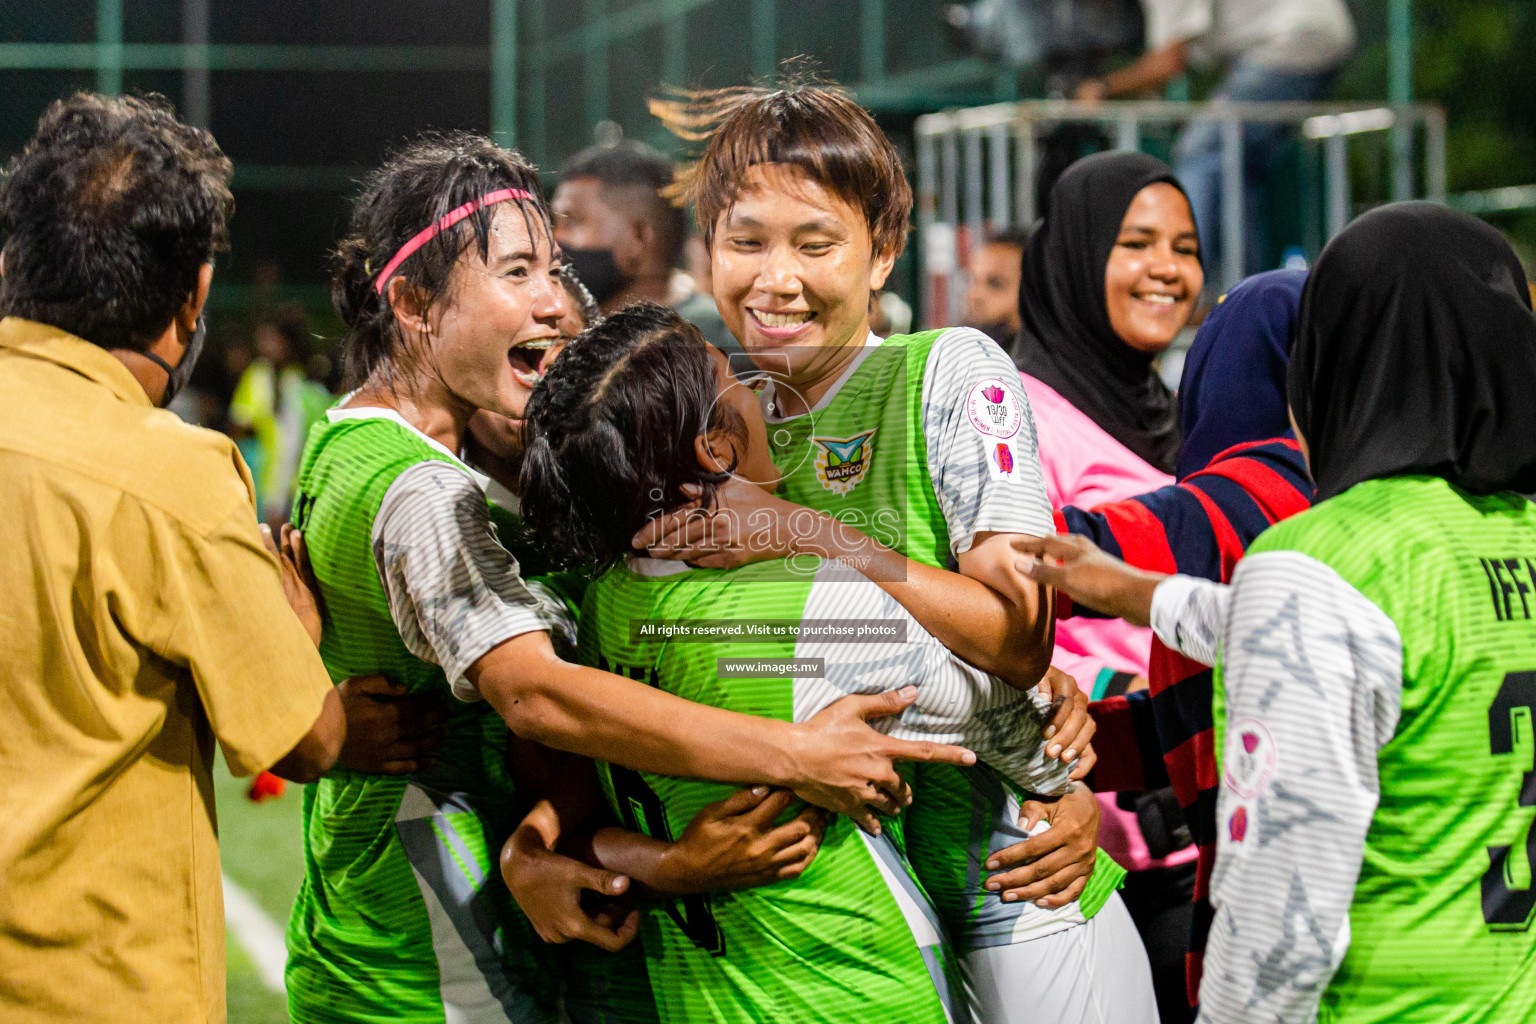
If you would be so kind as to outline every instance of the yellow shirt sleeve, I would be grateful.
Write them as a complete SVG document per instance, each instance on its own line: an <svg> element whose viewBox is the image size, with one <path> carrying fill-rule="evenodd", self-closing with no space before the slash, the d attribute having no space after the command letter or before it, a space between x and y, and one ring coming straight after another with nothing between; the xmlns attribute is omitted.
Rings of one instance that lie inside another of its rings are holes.
<svg viewBox="0 0 1536 1024"><path fill-rule="evenodd" d="M239 777L266 769L294 748L314 724L333 685L315 647L284 597L277 563L264 549L251 506L238 502L222 523L203 537L185 537L186 555L173 570L174 598L181 613L171 635L171 646L185 657L211 728L233 773Z"/></svg>

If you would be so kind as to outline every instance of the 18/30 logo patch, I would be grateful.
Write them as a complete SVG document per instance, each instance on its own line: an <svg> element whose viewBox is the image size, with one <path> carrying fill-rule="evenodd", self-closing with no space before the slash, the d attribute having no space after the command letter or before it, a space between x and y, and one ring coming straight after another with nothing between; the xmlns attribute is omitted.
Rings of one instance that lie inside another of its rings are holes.
<svg viewBox="0 0 1536 1024"><path fill-rule="evenodd" d="M815 470L817 478L825 489L839 495L846 494L853 490L866 476L873 453L873 438L876 431L872 429L847 438L812 437L812 441L816 447Z"/></svg>
<svg viewBox="0 0 1536 1024"><path fill-rule="evenodd" d="M1022 405L1014 393L1014 387L997 378L989 378L978 382L971 389L966 400L966 414L971 425L976 432L984 436L1006 440L1015 436L1021 428L1023 420Z"/></svg>

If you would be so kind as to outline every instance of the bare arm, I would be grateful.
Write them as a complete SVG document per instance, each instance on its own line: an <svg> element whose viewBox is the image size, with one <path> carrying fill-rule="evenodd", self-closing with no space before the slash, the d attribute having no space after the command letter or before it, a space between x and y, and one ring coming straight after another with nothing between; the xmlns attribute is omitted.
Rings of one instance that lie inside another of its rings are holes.
<svg viewBox="0 0 1536 1024"><path fill-rule="evenodd" d="M273 775L298 783L312 782L326 774L336 763L346 739L346 721L340 693L334 689L325 695L319 716L304 737L269 769ZM319 645L321 634L320 610L302 537L298 531L285 524L281 533L281 544L265 524L258 527L264 546L278 562L283 590L290 606L315 645Z"/></svg>
<svg viewBox="0 0 1536 1024"><path fill-rule="evenodd" d="M321 712L313 726L294 748L270 768L271 773L287 780L299 783L313 782L327 773L336 763L346 735L346 724L339 692L333 689L324 699Z"/></svg>
<svg viewBox="0 0 1536 1024"><path fill-rule="evenodd" d="M502 872L511 893L541 936L552 943L581 939L612 949L628 940L631 915L623 897L635 894L630 879L658 894L677 896L757 886L800 875L816 856L827 819L825 811L810 807L776 828L774 822L793 802L789 792L761 786L741 790L701 810L676 842L670 843L621 827L590 822L603 800L592 761L553 751L514 737L511 761L520 786L544 794L507 841L501 855ZM589 889L599 897L583 897Z"/></svg>
<svg viewBox="0 0 1536 1024"><path fill-rule="evenodd" d="M1142 627L1149 626L1153 593L1167 575L1138 569L1106 553L1087 537L1066 534L1043 538L1015 538L1011 546L1018 556L1016 570L1039 582L1068 594L1076 603Z"/></svg>
<svg viewBox="0 0 1536 1024"><path fill-rule="evenodd" d="M1102 79L1089 79L1078 88L1077 99L1089 101L1135 95L1165 87L1172 80L1185 72L1188 67L1188 43L1182 41L1154 51L1148 51L1127 67L1111 73Z"/></svg>
<svg viewBox="0 0 1536 1024"><path fill-rule="evenodd" d="M773 823L794 801L790 792L759 786L737 792L700 810L676 842L668 843L615 825L598 829L590 838L590 853L596 864L610 871L620 871L659 894L673 896L752 888L801 875L814 859L827 823L827 813L811 806L776 828Z"/></svg>
<svg viewBox="0 0 1536 1024"><path fill-rule="evenodd" d="M1025 538L1011 534L978 532L971 548L959 556L959 573L913 561L853 527L824 514L777 498L750 484L732 478L717 490L713 509L686 508L656 519L637 535L634 543L654 556L680 559L701 567L726 568L760 560L806 554L844 561L881 587L954 654L1022 689L1045 681L1053 697L1063 698L1061 708L1045 736L1053 741L1049 755L1067 760L1087 752L1093 729L1085 697L1068 676L1048 671L1054 637L1054 593L1029 577L1013 547Z"/></svg>
<svg viewBox="0 0 1536 1024"><path fill-rule="evenodd" d="M828 558L840 558L840 552L869 552L870 562L865 574L904 607L930 633L960 658L1022 689L1037 685L1049 665L1054 638L1054 594L1016 570L1007 534L979 533L971 548L958 556L959 573L913 561L832 517L821 516L822 529L816 539L800 542L796 548Z"/></svg>
<svg viewBox="0 0 1536 1024"><path fill-rule="evenodd" d="M1007 534L979 533L970 549L959 556L959 573L916 562L844 522L776 497L751 484L733 478L718 489L710 512L690 507L654 520L635 540L655 557L681 559L705 568L731 567L754 561L803 554L843 561L880 586L941 642L962 659L1023 689L1038 683L1049 664L1053 641L1053 595L1018 569ZM768 521L787 524L787 529L761 529Z"/></svg>
<svg viewBox="0 0 1536 1024"><path fill-rule="evenodd" d="M745 784L767 783L790 789L808 802L851 817L870 832L879 833L877 812L893 814L910 801L910 793L893 766L899 759L974 764L974 754L957 747L892 739L871 729L865 719L900 712L915 699L915 689L879 695L845 697L804 723L791 723L726 711L678 698L641 682L561 661L541 631L508 639L470 666L465 675L520 736L551 747L651 772Z"/></svg>

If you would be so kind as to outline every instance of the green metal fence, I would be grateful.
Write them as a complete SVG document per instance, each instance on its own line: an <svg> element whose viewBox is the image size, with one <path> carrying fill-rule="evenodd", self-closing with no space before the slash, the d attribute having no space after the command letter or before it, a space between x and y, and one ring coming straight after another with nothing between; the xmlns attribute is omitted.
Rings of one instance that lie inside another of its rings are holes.
<svg viewBox="0 0 1536 1024"><path fill-rule="evenodd" d="M49 73L65 88L89 87L112 93L139 87L157 72L191 120L211 120L215 127L230 111L211 110L208 95L215 76L259 72L278 74L374 73L391 75L390 90L409 92L434 73L468 74L483 78L489 123L475 125L547 164L585 143L595 122L614 119L631 135L655 135L644 113L644 99L662 85L724 85L771 78L782 58L806 53L877 111L915 113L938 106L1005 97L1014 90L1012 74L984 60L953 55L944 44L936 4L914 0L487 0L441 3L329 4L340 41L277 42L249 40L252 20L280 21L291 4L278 0L242 0L241 39L217 39L220 9L236 0L164 0L157 4L117 0L87 0L72 7L19 3L0 11L0 82L13 85L18 75ZM251 170L242 188L335 187L337 169L298 161ZM390 22L401 29L451 20L464 40L456 44L370 43L367 31L348 31L361 20ZM3 115L7 121L36 114L12 109ZM269 20L248 16L269 7ZM13 123L5 142L17 142ZM124 32L137 19L140 32Z"/></svg>
<svg viewBox="0 0 1536 1024"><path fill-rule="evenodd" d="M645 108L646 98L664 86L719 86L771 80L784 57L809 55L827 76L843 82L900 137L914 116L928 110L1016 97L1014 73L948 48L937 3L926 0L431 0L329 0L324 4L293 0L17 0L0 5L0 158L20 147L47 101L80 89L159 92L170 96L186 119L210 127L236 164L234 248L219 274L222 282L260 280L279 265L284 282L323 281L325 259L358 178L392 146L424 129L491 131L503 144L515 145L546 171L591 141L598 122L613 121L629 136L676 148Z"/></svg>

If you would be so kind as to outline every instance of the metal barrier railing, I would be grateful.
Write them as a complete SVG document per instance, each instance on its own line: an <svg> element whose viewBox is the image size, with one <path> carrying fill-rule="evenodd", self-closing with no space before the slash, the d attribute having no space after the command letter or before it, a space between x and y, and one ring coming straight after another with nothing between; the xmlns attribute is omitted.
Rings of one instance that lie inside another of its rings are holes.
<svg viewBox="0 0 1536 1024"><path fill-rule="evenodd" d="M1444 202L1446 186L1446 123L1443 109L1427 103L1385 108L1339 103L1266 103L1143 101L1090 103L1041 99L942 112L920 116L915 123L918 165L918 223L923 285L921 315L928 324L958 323L964 312L963 277L971 253L989 231L1035 224L1040 133L1067 124L1095 126L1112 134L1114 149L1138 149L1147 126L1173 127L1197 120L1218 121L1221 134L1221 212L1222 264L1212 275L1224 290L1242 279L1245 245L1243 126L1252 122L1298 126L1303 137L1322 145L1323 211L1328 239L1344 228L1352 215L1348 140L1355 135L1392 131L1402 144L1391 146L1393 199L1414 198L1414 135L1423 133L1422 197Z"/></svg>

